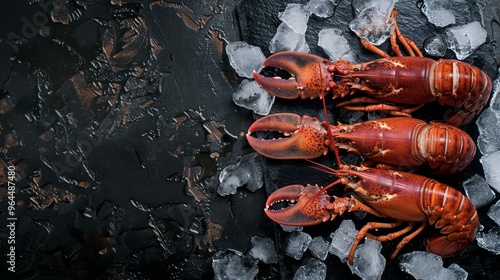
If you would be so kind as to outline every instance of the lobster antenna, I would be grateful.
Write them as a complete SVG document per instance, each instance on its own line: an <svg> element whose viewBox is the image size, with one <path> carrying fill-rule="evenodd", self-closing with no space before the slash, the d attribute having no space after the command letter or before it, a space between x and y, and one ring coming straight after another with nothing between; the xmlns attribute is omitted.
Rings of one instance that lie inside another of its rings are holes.
<svg viewBox="0 0 500 280"><path fill-rule="evenodd" d="M342 164L340 158L338 149L335 145L335 143L333 135L330 129L329 118L329 117L326 106L325 93L325 89L323 85L322 90L321 97L323 105L323 108L327 132L330 139L330 149L334 152L339 168Z"/></svg>
<svg viewBox="0 0 500 280"><path fill-rule="evenodd" d="M312 168L321 171L328 174L335 175L337 174L336 170L332 168L314 161L307 159L305 160L315 165L310 167ZM308 200L304 206L304 208L308 206L308 204L315 200L319 195L325 192L332 187L341 183L341 179L339 179L335 181L322 188L321 190L316 193Z"/></svg>
<svg viewBox="0 0 500 280"><path fill-rule="evenodd" d="M314 165L309 167L331 175L335 175L338 174L337 170L336 170L332 168L314 161L309 159L304 159L308 162Z"/></svg>

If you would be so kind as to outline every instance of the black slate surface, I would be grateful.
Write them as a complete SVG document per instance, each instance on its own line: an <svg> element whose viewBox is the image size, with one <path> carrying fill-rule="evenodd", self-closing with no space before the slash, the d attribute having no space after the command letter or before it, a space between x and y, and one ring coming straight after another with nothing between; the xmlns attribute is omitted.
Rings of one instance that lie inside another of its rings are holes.
<svg viewBox="0 0 500 280"><path fill-rule="evenodd" d="M213 279L212 258L215 252L236 251L247 253L252 236L259 235L274 238L280 260L276 265L259 265L258 279L291 279L295 271L310 255L297 262L284 255L282 249L287 234L265 217L262 210L269 191L292 183L328 183L332 178L310 169L305 162L266 160L266 186L255 193L240 188L235 196L221 197L216 191L220 170L252 151L243 136L254 117L250 111L235 106L230 96L241 80L230 66L224 48L227 42L242 40L260 47L269 56L267 45L280 22L277 16L289 1L12 1L2 0L0 4L0 123L1 165L13 164L16 168L16 265L18 279ZM313 54L325 55L316 45L319 30L326 27L340 28L361 61L378 58L362 48L347 26L354 16L350 2L342 0L332 18L322 19L312 16L306 36ZM499 274L499 259L472 243L464 255L445 260L445 266L455 262L469 272L469 279L495 279ZM395 6L400 10L398 22L402 31L421 47L425 39L444 31L429 24L414 1L400 1ZM498 24L494 23L494 10L485 9L486 28L493 37L465 61L477 66L494 78L497 67L494 55ZM6 177L2 176L0 199L0 224L1 278L13 277L6 269L8 246ZM277 100L271 112L290 111L320 116L320 101L289 101ZM328 266L327 279L358 279L334 256L329 256L325 262ZM482 19L477 4L472 0L453 7L462 13L459 24ZM477 155L474 163L460 175L439 180L458 187L463 180L482 171ZM388 260L383 279L409 279L413 278L400 271L397 262ZM341 220L305 229L310 235L328 237ZM438 118L435 103L418 112L416 116L428 120ZM487 206L479 210L481 222L488 230L494 225L486 215ZM406 246L402 253L423 249L422 238ZM343 111L331 110L337 121L349 117ZM388 257L394 244L384 244L383 254ZM473 137L478 137L474 125L467 128ZM334 160L329 156L319 161L331 164Z"/></svg>

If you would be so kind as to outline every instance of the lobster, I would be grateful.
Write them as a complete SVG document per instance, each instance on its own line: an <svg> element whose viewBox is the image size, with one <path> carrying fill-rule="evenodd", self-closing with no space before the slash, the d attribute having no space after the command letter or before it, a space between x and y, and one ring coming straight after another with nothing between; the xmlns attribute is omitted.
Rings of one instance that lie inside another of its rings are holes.
<svg viewBox="0 0 500 280"><path fill-rule="evenodd" d="M467 133L455 127L443 123L433 122L428 124L422 120L406 117L385 118L352 124L329 125L307 115L302 116L292 113L277 113L260 118L251 125L247 134L247 140L254 150L267 157L278 159L312 159L326 154L332 147L328 130L333 137L336 147L359 155L376 162L394 166L417 167L425 164L432 172L442 174L453 174L463 171L473 159L476 152L476 145ZM282 137L274 139L258 139L256 131L275 131Z"/></svg>
<svg viewBox="0 0 500 280"><path fill-rule="evenodd" d="M397 11L395 8L390 15L394 18L395 29L390 38L392 48L397 57L391 57L380 49L361 39L362 46L384 58L357 64L343 60L331 61L316 55L297 52L282 52L274 54L264 61L263 68L269 67L278 68L289 73L289 78L283 79L278 76L267 77L254 71L253 75L255 80L265 91L279 98L290 99L322 98L331 91L334 98L343 97L360 91L369 95L342 102L335 105L353 111L378 111L388 113L395 116L409 116L424 105L437 100L442 105L452 106L453 110L444 116L444 122L457 127L465 127L479 114L486 104L490 96L492 88L491 78L477 67L461 61L445 59L434 60L423 56L414 42L402 35L396 21ZM403 57L396 40L400 41L410 56ZM394 103L398 105L391 105L386 103ZM367 104L364 106L356 106L360 104Z"/></svg>
<svg viewBox="0 0 500 280"><path fill-rule="evenodd" d="M274 96L287 99L308 98L320 98L329 92L333 92L333 98L342 97L360 91L366 93L370 97L358 97L335 105L353 111L379 111L398 116L407 116L427 103L437 100L441 105L445 104L450 106L459 108L459 112L451 112L445 116L444 121L456 127L464 127L476 117L487 103L492 89L492 83L489 77L477 67L457 60L447 60L441 59L437 61L423 57L397 57L383 58L364 63L356 64L342 60L332 62L315 55L296 52L281 52L273 55L265 60L263 67L277 67L290 73L291 77L287 79L276 77L267 77L254 72L255 81L266 91ZM367 106L355 106L359 103L367 104ZM390 105L386 102L399 104L401 105Z"/></svg>
<svg viewBox="0 0 500 280"><path fill-rule="evenodd" d="M355 211L363 211L379 217L393 218L396 222L370 222L360 229L351 248L348 257L349 262L353 264L354 253L360 241L365 237L377 240L382 242L395 239L409 233L400 241L391 256L391 260L395 258L399 251L428 225L432 225L438 230L431 233L427 239L428 243L426 249L430 252L446 258L461 252L474 240L479 221L475 206L461 193L451 187L429 178L412 173L374 168L350 166L342 166L338 171L321 166L327 168L327 172L337 176L338 180L323 188L311 185L290 185L279 189L271 194L266 203L265 212L269 218L280 224L295 226L308 226L330 221L346 212ZM327 189L340 184L345 185L361 197L364 202L352 196L346 197L331 197L326 193ZM373 235L367 232L373 229L393 229L401 226L405 222L409 223L405 227L389 234L378 236ZM289 207L282 208L285 201L289 202ZM419 221L421 225L409 234Z"/></svg>

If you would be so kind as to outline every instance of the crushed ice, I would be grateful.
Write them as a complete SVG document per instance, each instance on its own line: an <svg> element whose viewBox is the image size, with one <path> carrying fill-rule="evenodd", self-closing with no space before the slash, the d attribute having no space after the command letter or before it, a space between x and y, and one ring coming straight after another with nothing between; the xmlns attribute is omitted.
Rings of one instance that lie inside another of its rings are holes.
<svg viewBox="0 0 500 280"><path fill-rule="evenodd" d="M448 43L448 47L456 53L457 59L462 60L464 59L474 52L481 45L486 42L487 34L486 30L484 29L478 21L475 21L464 25L451 27L446 30L445 34Z"/></svg>
<svg viewBox="0 0 500 280"><path fill-rule="evenodd" d="M357 11L356 16L349 24L349 28L359 36L374 45L379 45L386 41L395 29L395 20L389 16L394 6L395 0L387 1L377 1L373 0L369 1L359 1L352 1L353 8Z"/></svg>
<svg viewBox="0 0 500 280"><path fill-rule="evenodd" d="M233 100L238 106L246 108L253 111L257 114L262 115L268 115L270 111L275 100L275 96L271 95L264 90L254 81L247 80L243 80L237 89L233 94Z"/></svg>
<svg viewBox="0 0 500 280"><path fill-rule="evenodd" d="M400 263L399 265L401 270L411 275L417 279L447 280L458 279L467 279L468 273L457 265L453 264L446 268L443 267L443 261L440 256L424 251L416 251L399 256Z"/></svg>
<svg viewBox="0 0 500 280"><path fill-rule="evenodd" d="M317 45L321 47L329 57L330 61L336 61L341 58L348 61L355 62L357 61L356 55L354 53L351 49L346 38L342 36L341 30L336 28L329 28L323 29L318 33L318 43Z"/></svg>
<svg viewBox="0 0 500 280"><path fill-rule="evenodd" d="M250 153L250 154L243 156L238 164L226 166L220 173L219 178L220 183L216 191L222 196L226 196L230 194L235 194L237 188L245 185L248 190L254 192L263 186L263 170L262 168L263 164L262 157L256 153Z"/></svg>
<svg viewBox="0 0 500 280"><path fill-rule="evenodd" d="M253 71L259 72L265 59L266 59L261 49L258 47L250 45L245 42L241 41L234 41L236 42L231 42L226 45L226 52L228 56L230 64L241 77L253 78Z"/></svg>
<svg viewBox="0 0 500 280"><path fill-rule="evenodd" d="M452 10L446 8L448 1L438 0L439 1L433 0L424 0L421 10L425 14L428 19L428 21L438 27L445 27L452 24L455 24L455 16Z"/></svg>

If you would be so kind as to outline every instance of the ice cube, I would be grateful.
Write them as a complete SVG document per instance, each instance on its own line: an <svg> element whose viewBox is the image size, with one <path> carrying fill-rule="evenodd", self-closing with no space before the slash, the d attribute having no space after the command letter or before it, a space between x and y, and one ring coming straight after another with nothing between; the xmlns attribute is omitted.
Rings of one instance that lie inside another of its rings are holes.
<svg viewBox="0 0 500 280"><path fill-rule="evenodd" d="M490 107L495 110L500 111L500 74L493 82L493 87L491 95L492 96L490 102ZM497 70L500 72L500 69Z"/></svg>
<svg viewBox="0 0 500 280"><path fill-rule="evenodd" d="M477 146L480 152L484 155L492 153L500 150L500 111L495 110L490 107L485 109L476 120L476 124L478 128L479 134L477 142Z"/></svg>
<svg viewBox="0 0 500 280"><path fill-rule="evenodd" d="M448 49L446 38L443 34L438 34L434 36L425 40L424 44L424 48L426 52L430 55L438 57L442 57L446 54L446 50Z"/></svg>
<svg viewBox="0 0 500 280"><path fill-rule="evenodd" d="M251 256L255 259L257 259L267 264L277 263L278 259L273 240L267 237L253 236L251 239L252 246L248 253Z"/></svg>
<svg viewBox="0 0 500 280"><path fill-rule="evenodd" d="M255 81L243 80L240 85L237 89L233 94L233 100L238 106L246 108L253 111L259 115L268 115L270 111L275 100L275 96L271 95L262 89Z"/></svg>
<svg viewBox="0 0 500 280"><path fill-rule="evenodd" d="M310 0L307 4L307 6L313 14L319 17L323 18L327 18L333 16L334 12L334 3L330 0Z"/></svg>
<svg viewBox="0 0 500 280"><path fill-rule="evenodd" d="M242 157L238 163L234 165L228 165L220 172L219 179L220 183L216 191L222 196L226 196L230 194L235 194L237 188L246 185L247 189L253 192L262 187L263 183L263 170L262 168L263 164L262 157L256 153L251 153Z"/></svg>
<svg viewBox="0 0 500 280"><path fill-rule="evenodd" d="M338 229L334 232L330 234L332 240L330 245L329 252L339 257L343 263L345 262L356 236L358 232L355 228L354 222L351 220L343 220Z"/></svg>
<svg viewBox="0 0 500 280"><path fill-rule="evenodd" d="M212 258L212 265L215 276L214 279L220 280L225 279L234 279L243 280L247 279L250 280L254 279L258 272L257 261L246 256L241 256L231 252L225 253L221 252L217 252Z"/></svg>
<svg viewBox="0 0 500 280"><path fill-rule="evenodd" d="M355 9L356 15L360 14L363 10L367 8L374 7L381 14L385 17L391 16L390 15L390 14L394 7L394 5L397 0L379 1L381 0L353 0L352 3L353 8Z"/></svg>
<svg viewBox="0 0 500 280"><path fill-rule="evenodd" d="M308 246L312 239L310 235L306 233L299 231L295 231L291 233L290 233L286 239L285 244L285 254L297 260L301 259L305 251L307 250Z"/></svg>
<svg viewBox="0 0 500 280"><path fill-rule="evenodd" d="M318 34L318 44L325 52L329 57L330 61L336 61L342 58L348 61L358 61L354 53L351 49L349 45L347 40L343 37L340 29L333 28L331 29L322 29Z"/></svg>
<svg viewBox="0 0 500 280"><path fill-rule="evenodd" d="M353 265L348 264L353 273L359 276L363 279L371 279L376 280L381 279L382 274L384 270L386 264L386 260L380 252L382 247L381 242L366 238L365 239L364 243L357 248L354 254L354 261Z"/></svg>
<svg viewBox="0 0 500 280"><path fill-rule="evenodd" d="M449 48L455 52L457 59L462 60L469 56L471 54L481 45L486 42L487 34L486 30L484 29L478 21L475 21L464 25L448 28L445 33L448 43Z"/></svg>
<svg viewBox="0 0 500 280"><path fill-rule="evenodd" d="M439 27L444 27L455 23L455 16L451 10L445 8L445 1L425 0L423 5L421 9L428 19L429 22Z"/></svg>
<svg viewBox="0 0 500 280"><path fill-rule="evenodd" d="M379 45L383 43L393 32L395 27L394 23L395 23L394 19L386 16L381 13L377 7L372 6L364 9L349 23L349 28L358 35L358 37L362 38L366 40L370 43L374 45Z"/></svg>
<svg viewBox="0 0 500 280"><path fill-rule="evenodd" d="M305 34L307 29L307 25L309 18L311 14L311 11L308 6L300 4L288 4L284 12L278 14L279 19L285 23L296 33L301 34Z"/></svg>
<svg viewBox="0 0 500 280"><path fill-rule="evenodd" d="M305 39L305 34L295 33L286 23L282 22L278 27L275 35L272 39L269 45L269 49L271 53L274 53L282 51L290 51L309 52L309 46Z"/></svg>
<svg viewBox="0 0 500 280"><path fill-rule="evenodd" d="M478 208L482 207L488 204L495 199L496 196L494 192L492 191L484 178L477 174L474 175L462 183L466 195L473 204Z"/></svg>
<svg viewBox="0 0 500 280"><path fill-rule="evenodd" d="M482 163L485 176L486 180L491 187L498 192L500 192L500 151L488 154L480 158L480 162Z"/></svg>
<svg viewBox="0 0 500 280"><path fill-rule="evenodd" d="M435 276L438 275L443 268L443 262L441 257L437 255L428 252L422 251L416 251L402 255L399 259L400 261L399 266L401 270L411 275L417 279L431 279Z"/></svg>
<svg viewBox="0 0 500 280"><path fill-rule="evenodd" d="M444 280L460 279L464 280L467 279L468 273L456 264L451 264L448 268L444 268L442 258L439 256L428 252L420 251L416 251L414 252L408 253L400 257L400 263L399 265L401 270L411 275L417 279Z"/></svg>
<svg viewBox="0 0 500 280"><path fill-rule="evenodd" d="M241 41L237 41L228 43L226 47L226 52L228 56L230 64L236 71L241 77L253 78L253 71L260 72L263 63L266 58L260 48L255 46L250 45L245 42Z"/></svg>
<svg viewBox="0 0 500 280"><path fill-rule="evenodd" d="M479 232L478 232L476 236L476 240L478 244L478 246L494 254L499 255L500 255L500 227L494 227L487 232L489 233Z"/></svg>
<svg viewBox="0 0 500 280"><path fill-rule="evenodd" d="M281 225L280 223L281 228L286 232L301 231L303 230L303 226L293 226Z"/></svg>
<svg viewBox="0 0 500 280"><path fill-rule="evenodd" d="M294 276L293 280L324 280L326 277L326 271L327 267L326 266L322 261L312 258L307 260L306 264L300 267L297 270Z"/></svg>
<svg viewBox="0 0 500 280"><path fill-rule="evenodd" d="M498 200L495 204L490 207L487 213L488 216L498 225L500 225L500 200Z"/></svg>
<svg viewBox="0 0 500 280"><path fill-rule="evenodd" d="M312 255L318 259L323 260L323 262L326 258L328 254L330 245L329 244L325 239L319 236L312 239L308 246L308 248Z"/></svg>
<svg viewBox="0 0 500 280"><path fill-rule="evenodd" d="M452 264L447 268L443 268L440 273L436 278L436 280L466 280L468 276L468 273L462 268L458 265L456 264Z"/></svg>

